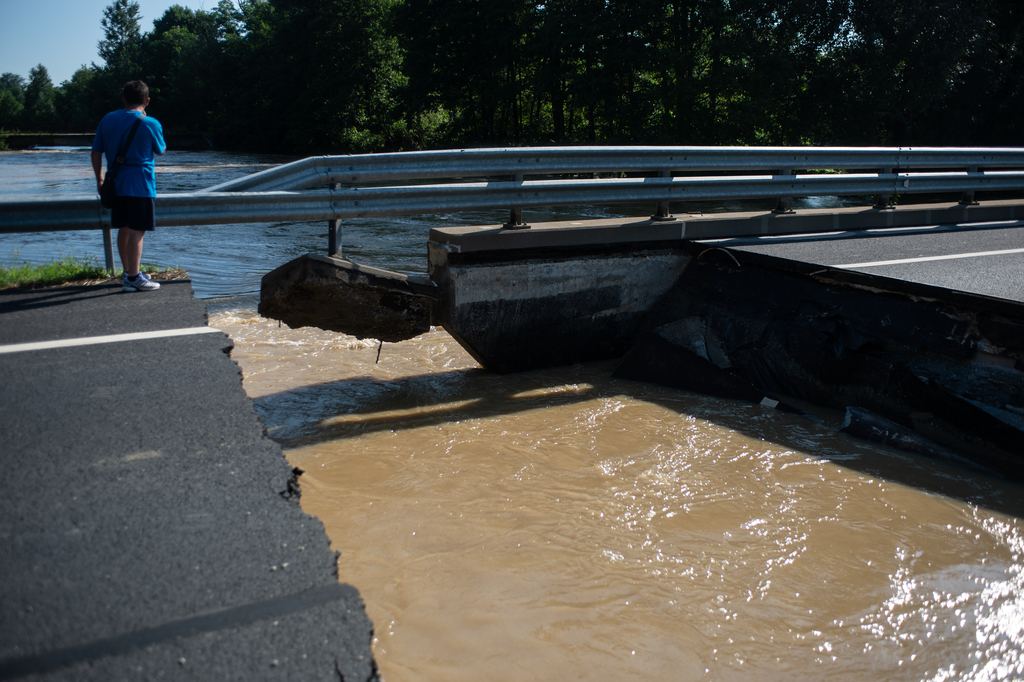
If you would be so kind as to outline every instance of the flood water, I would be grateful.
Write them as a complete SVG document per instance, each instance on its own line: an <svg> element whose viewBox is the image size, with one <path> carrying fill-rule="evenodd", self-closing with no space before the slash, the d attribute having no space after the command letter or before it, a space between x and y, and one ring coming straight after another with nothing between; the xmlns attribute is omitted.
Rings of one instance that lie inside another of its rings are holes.
<svg viewBox="0 0 1024 682"><path fill-rule="evenodd" d="M485 372L441 329L400 344L383 344L312 329L293 330L256 315L253 293L263 273L299 253L323 250L324 226L289 225L159 230L146 238L146 258L192 271L196 293L209 299L210 323L232 335L247 394L294 466L301 468L302 508L322 520L339 559L339 578L359 588L375 626L374 653L385 680L657 679L664 680L802 679L973 680L1024 679L1023 488L838 434L839 415L821 412L812 419L612 378L613 361L505 376ZM345 226L356 260L409 272L424 271L426 226L447 221L482 222L488 216L432 216ZM161 159L162 179L187 178L202 188L275 162L258 156L172 153ZM52 176L22 159L38 153L0 154L0 193L8 193L10 177L26 178L16 192L77 192L72 162ZM21 242L20 254L95 241L98 234L82 233ZM1 238L0 261L16 240Z"/></svg>

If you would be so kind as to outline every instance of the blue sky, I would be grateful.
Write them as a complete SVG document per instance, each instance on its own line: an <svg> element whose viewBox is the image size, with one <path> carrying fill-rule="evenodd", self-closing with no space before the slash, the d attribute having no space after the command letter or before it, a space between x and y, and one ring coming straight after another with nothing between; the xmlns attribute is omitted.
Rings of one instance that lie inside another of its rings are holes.
<svg viewBox="0 0 1024 682"><path fill-rule="evenodd" d="M55 86L70 78L81 65L100 61L97 52L97 45L102 36L101 21L104 9L113 0L0 0L0 73L13 72L27 79L29 69L41 63L46 67ZM218 0L195 1L191 0L136 0L140 7L142 32L152 31L153 21L163 15L166 9L175 4L191 8L213 10Z"/></svg>

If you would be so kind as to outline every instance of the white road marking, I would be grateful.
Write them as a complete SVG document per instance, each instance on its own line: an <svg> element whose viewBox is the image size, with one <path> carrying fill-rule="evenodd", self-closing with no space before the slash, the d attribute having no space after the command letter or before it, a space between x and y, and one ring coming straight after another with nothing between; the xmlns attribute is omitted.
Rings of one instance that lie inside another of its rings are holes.
<svg viewBox="0 0 1024 682"><path fill-rule="evenodd" d="M923 257L896 260L880 261L833 265L832 267L842 269L849 269L866 267L892 265L965 258L981 257L999 255L1004 255L1018 253L1024 253L1024 248L1004 250L955 254L941 256Z"/></svg>
<svg viewBox="0 0 1024 682"><path fill-rule="evenodd" d="M0 354L73 347L142 340L186 336L222 332L218 329L210 327L195 327L193 328L185 328L121 334L27 343L4 345L0 347Z"/></svg>

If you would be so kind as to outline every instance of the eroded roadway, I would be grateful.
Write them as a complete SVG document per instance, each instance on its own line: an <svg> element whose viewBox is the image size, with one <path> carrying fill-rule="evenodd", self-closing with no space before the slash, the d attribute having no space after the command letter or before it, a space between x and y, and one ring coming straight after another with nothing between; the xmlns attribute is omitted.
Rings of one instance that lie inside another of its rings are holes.
<svg viewBox="0 0 1024 682"><path fill-rule="evenodd" d="M335 559L320 521L303 513L293 495L292 472L278 445L270 441L241 385L240 370L227 354L232 341L207 327L205 304L194 299L188 280L168 283L153 293L122 293L119 286L69 287L0 294L0 678L103 680L126 679L365 680L377 677L370 649L372 629L356 589L338 583ZM101 337L154 331L156 338L105 340ZM88 345L27 347L20 344L84 340Z"/></svg>

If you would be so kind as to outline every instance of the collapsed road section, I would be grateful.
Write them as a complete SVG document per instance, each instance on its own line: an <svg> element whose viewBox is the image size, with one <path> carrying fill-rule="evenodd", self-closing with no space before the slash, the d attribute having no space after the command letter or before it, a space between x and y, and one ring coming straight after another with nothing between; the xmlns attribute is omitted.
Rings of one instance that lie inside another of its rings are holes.
<svg viewBox="0 0 1024 682"><path fill-rule="evenodd" d="M860 209L803 212L799 215L729 214L672 220L608 220L555 223L523 229L460 227L432 229L428 246L429 285L414 292L401 275L378 273L376 282L350 274L365 269L336 259L309 256L345 274L333 277L301 275L308 263L294 261L264 279L263 301L273 301L286 281L291 291L310 286L330 289L319 297L330 305L305 307L303 323L347 332L345 325L328 326L336 305L360 321L348 332L371 337L378 318L383 339L397 311L425 323L424 301L431 301L430 321L443 327L487 369L509 372L602 359L623 358L615 375L788 409L802 402L845 411L847 432L1020 479L1024 474L1019 462L1024 449L1024 296L964 285L968 278L955 272L933 280L852 269L841 264L853 241L833 245L829 258L780 255L732 240L711 240L718 222L741 235L782 235L834 228L828 239L859 239L884 263L901 235L912 234L933 217L966 221L939 230L954 235L961 252L986 253L985 238L1002 239L1002 247L1022 246L1015 204L1008 202L973 213L971 206L925 206L901 211ZM1024 254L1024 248L997 248L993 254ZM920 238L936 243L943 241L928 231ZM390 304L361 304L375 297Z"/></svg>
<svg viewBox="0 0 1024 682"><path fill-rule="evenodd" d="M895 279L718 247L693 245L693 262L651 313L615 375L731 398L784 403L790 396L821 406L848 411L845 429L852 434L947 459L957 459L961 452L980 466L1003 475L1020 477L1024 430L1024 304Z"/></svg>

